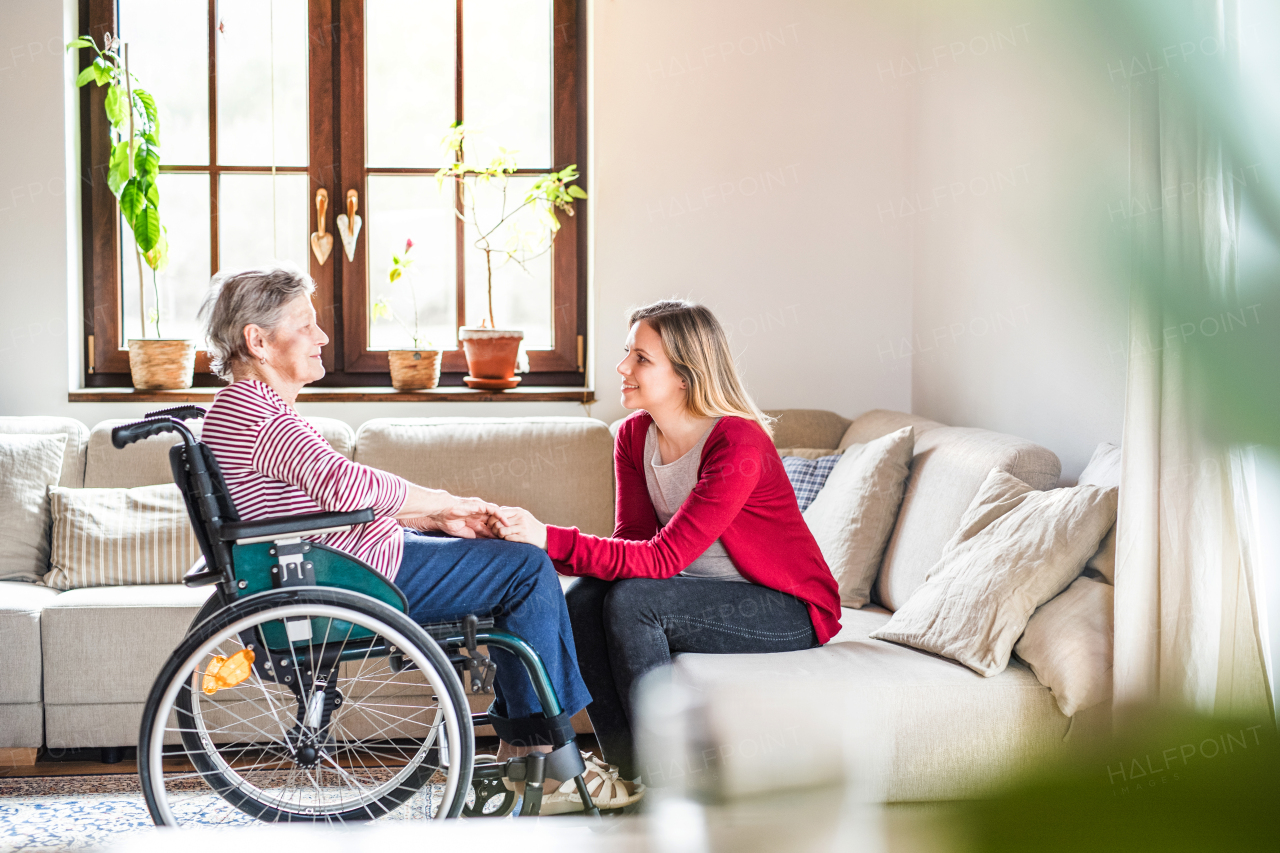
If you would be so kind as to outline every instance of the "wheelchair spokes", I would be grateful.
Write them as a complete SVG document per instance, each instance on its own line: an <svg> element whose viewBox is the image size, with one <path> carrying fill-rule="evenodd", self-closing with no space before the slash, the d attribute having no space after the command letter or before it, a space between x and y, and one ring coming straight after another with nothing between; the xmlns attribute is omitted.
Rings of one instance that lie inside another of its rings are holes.
<svg viewBox="0 0 1280 853"><path fill-rule="evenodd" d="M163 750L149 749L144 783L156 822L174 825L220 825L247 822L346 821L456 814L467 790L471 758L467 753L450 763L449 752L470 753L470 716L447 660L431 640L411 638L380 618L395 612L360 596L326 593L323 600L282 603L246 615L235 605L197 628L170 662L162 698L149 718L151 743L173 744ZM208 694L202 688L207 664L217 657L229 658L254 645L254 668L243 681ZM328 631L288 642L287 648L263 649L260 640L287 619L329 626ZM413 666L394 671L382 651L391 646ZM351 654L350 626L358 626L365 638L358 656ZM364 613L328 602L345 597L371 612ZM335 625L349 626L344 636L333 637Z"/></svg>

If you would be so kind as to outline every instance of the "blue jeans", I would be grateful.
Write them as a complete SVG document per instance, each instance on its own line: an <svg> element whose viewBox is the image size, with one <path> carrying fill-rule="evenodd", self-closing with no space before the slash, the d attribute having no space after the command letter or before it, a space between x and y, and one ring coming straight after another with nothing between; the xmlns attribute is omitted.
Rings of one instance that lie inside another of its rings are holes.
<svg viewBox="0 0 1280 853"><path fill-rule="evenodd" d="M540 654L563 710L573 715L592 700L578 670L575 648L566 605L556 573L547 554L535 546L492 539L464 539L405 530L403 558L395 581L408 600L410 618L420 623L457 620L468 614L494 617L496 626L525 640ZM494 713L512 719L531 717L543 710L522 663L512 653L490 646L489 653L496 665Z"/></svg>

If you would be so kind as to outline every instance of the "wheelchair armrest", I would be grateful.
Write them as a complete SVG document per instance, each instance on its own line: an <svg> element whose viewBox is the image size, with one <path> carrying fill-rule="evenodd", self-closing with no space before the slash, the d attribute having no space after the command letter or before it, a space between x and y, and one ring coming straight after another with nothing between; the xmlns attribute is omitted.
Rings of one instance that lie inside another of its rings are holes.
<svg viewBox="0 0 1280 853"><path fill-rule="evenodd" d="M346 530L355 525L368 523L374 521L375 515L372 507L352 512L318 512L246 521L229 522L222 525L219 537L224 541L234 541L246 545L248 541L270 541L277 538L309 536Z"/></svg>

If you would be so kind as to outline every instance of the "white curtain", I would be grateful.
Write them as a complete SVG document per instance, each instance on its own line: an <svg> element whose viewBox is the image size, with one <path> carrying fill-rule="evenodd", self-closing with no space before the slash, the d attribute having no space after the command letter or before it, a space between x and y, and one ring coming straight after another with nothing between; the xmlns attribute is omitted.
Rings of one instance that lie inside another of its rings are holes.
<svg viewBox="0 0 1280 853"><path fill-rule="evenodd" d="M1239 190L1228 156L1184 79L1167 75L1131 93L1131 191L1135 199L1160 201L1144 221L1135 221L1128 373L1115 579L1115 702L1119 721L1127 706L1160 703L1216 714L1266 713L1270 703L1249 554L1239 452L1212 440L1206 404L1197 381L1192 348L1202 344L1235 305L1236 261L1240 214ZM1175 0L1168 8L1181 7L1199 38L1205 62L1229 62L1238 45L1235 0ZM1221 312L1199 316L1187 306L1221 306Z"/></svg>

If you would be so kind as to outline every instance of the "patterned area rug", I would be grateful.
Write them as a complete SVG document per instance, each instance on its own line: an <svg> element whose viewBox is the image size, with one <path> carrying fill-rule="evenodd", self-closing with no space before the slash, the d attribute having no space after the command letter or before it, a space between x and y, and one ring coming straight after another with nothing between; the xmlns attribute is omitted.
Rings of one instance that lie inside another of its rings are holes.
<svg viewBox="0 0 1280 853"><path fill-rule="evenodd" d="M94 849L119 841L129 835L156 831L142 794L137 776L130 774L0 779L0 851L61 851ZM423 815L428 794L443 795L441 786L432 784L383 820L408 820ZM230 820L220 801L211 792L209 804L218 806L216 819L201 824L211 826L252 826L257 821L237 813Z"/></svg>

